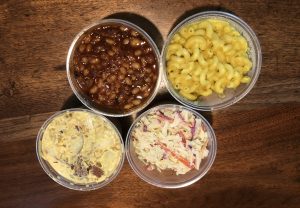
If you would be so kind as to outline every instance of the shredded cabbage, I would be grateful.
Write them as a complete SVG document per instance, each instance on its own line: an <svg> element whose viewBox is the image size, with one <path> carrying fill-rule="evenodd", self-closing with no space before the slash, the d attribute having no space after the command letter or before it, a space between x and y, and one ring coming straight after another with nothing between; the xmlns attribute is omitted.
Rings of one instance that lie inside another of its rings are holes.
<svg viewBox="0 0 300 208"><path fill-rule="evenodd" d="M166 169L171 169L175 171L177 175L184 174L193 169L199 170L200 164L203 158L207 157L208 153L207 144L208 146L208 136L202 120L198 118L191 112L187 110L180 110L171 107L160 110L155 110L150 112L139 120L134 127L132 133L133 145L137 154L139 159L146 165L148 166L147 170L152 170L156 168L159 172Z"/></svg>

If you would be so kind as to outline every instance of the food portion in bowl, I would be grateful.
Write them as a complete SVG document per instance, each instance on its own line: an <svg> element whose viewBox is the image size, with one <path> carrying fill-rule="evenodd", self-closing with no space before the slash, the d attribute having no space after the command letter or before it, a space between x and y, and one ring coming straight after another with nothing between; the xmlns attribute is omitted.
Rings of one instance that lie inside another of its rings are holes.
<svg viewBox="0 0 300 208"><path fill-rule="evenodd" d="M249 47L246 39L232 24L227 21L219 19L208 18L183 25L172 37L166 50L166 56L167 76L174 89L178 90L179 94L188 100L194 101L215 93L220 97L226 96L226 88L236 89L241 84L250 82L251 78L247 74L252 67L252 62L249 55Z"/></svg>
<svg viewBox="0 0 300 208"><path fill-rule="evenodd" d="M146 165L148 170L156 169L159 171L170 169L176 172L176 175L185 174L194 169L199 170L201 164L201 160L207 157L209 152L207 148L208 142L208 134L205 126L202 120L195 115L190 111L184 109L180 109L169 107L161 109L155 109L149 112L140 119L133 127L131 137L135 151L141 161Z"/></svg>
<svg viewBox="0 0 300 208"><path fill-rule="evenodd" d="M112 109L116 112L127 112L137 108L146 103L155 89L158 78L158 59L155 51L153 47L146 37L140 32L134 28L128 25L119 23L104 23L96 26L84 33L75 48L72 60L71 72L75 78L76 82L80 89L93 103L105 108Z"/></svg>
<svg viewBox="0 0 300 208"><path fill-rule="evenodd" d="M86 111L67 111L54 117L43 131L40 143L39 153L40 157L58 173L58 175L66 179L75 184L90 184L99 183L105 180L111 176L117 168L122 158L122 145L118 134L111 124L106 121L99 116Z"/></svg>

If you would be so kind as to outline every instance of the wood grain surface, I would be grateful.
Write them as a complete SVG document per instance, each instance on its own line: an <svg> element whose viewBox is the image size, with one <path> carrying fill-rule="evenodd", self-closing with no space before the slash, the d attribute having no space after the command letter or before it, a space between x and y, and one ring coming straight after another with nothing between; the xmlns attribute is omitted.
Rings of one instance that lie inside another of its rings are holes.
<svg viewBox="0 0 300 208"><path fill-rule="evenodd" d="M1 0L0 5L0 164L0 207L44 207L214 207L300 207L300 49L300 2L296 0L292 1L261 1L257 0L237 1L198 0L180 1L145 0L101 1L92 0L62 1L54 0L50 1L7 1ZM35 141L37 133L42 124L50 115L59 110L80 105L74 97L68 84L65 69L66 54L73 38L81 29L97 20L107 17L123 18L135 22L148 31L160 47L171 29L179 20L197 12L212 9L229 11L237 15L247 22L256 33L261 43L263 58L262 70L258 82L250 93L238 103L226 109L204 114L213 126L218 140L218 147L216 160L208 174L198 182L186 188L174 190L160 189L146 183L136 176L126 161L118 177L109 185L101 189L89 192L80 192L69 190L55 183L44 173L37 160L35 150Z"/></svg>

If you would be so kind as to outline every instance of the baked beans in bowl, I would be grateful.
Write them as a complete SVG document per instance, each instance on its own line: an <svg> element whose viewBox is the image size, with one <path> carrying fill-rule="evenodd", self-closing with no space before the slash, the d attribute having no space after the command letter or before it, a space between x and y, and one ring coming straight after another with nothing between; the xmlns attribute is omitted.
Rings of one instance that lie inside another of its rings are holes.
<svg viewBox="0 0 300 208"><path fill-rule="evenodd" d="M69 83L73 91L80 101L89 108L104 115L117 117L130 115L146 107L154 98L158 90L161 78L159 56L159 51L156 45L147 33L137 26L132 23L123 20L113 19L105 19L98 22L85 28L76 36L71 45L68 54L66 66Z"/></svg>

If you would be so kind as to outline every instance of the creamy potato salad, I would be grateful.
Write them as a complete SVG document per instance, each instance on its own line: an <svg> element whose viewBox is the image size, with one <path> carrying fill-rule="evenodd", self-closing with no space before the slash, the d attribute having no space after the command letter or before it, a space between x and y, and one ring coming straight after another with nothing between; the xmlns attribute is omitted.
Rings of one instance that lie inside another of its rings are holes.
<svg viewBox="0 0 300 208"><path fill-rule="evenodd" d="M103 181L107 178L114 172L121 160L122 148L118 134L111 124L100 117L91 113L83 111L69 111L71 112L66 112L54 118L49 124L44 131L41 142L41 157L50 164L50 165L58 174L76 184L82 184L97 183Z"/></svg>

